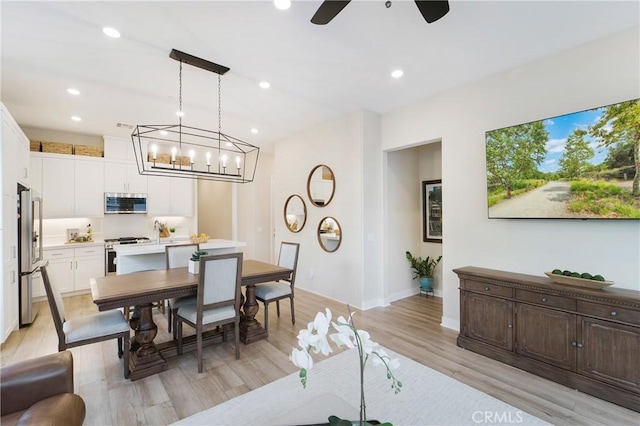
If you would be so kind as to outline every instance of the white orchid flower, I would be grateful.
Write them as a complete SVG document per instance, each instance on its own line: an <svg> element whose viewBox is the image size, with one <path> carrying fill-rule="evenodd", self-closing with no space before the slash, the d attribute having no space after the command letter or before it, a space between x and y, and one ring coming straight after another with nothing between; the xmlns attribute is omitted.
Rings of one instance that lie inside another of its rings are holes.
<svg viewBox="0 0 640 426"><path fill-rule="evenodd" d="M358 335L360 338L361 343L364 353L368 354L368 355L372 353L373 349L375 349L378 345L378 344L370 339L370 337L369 333L363 330L357 330Z"/></svg>
<svg viewBox="0 0 640 426"><path fill-rule="evenodd" d="M313 360L308 352L304 349L300 350L300 349L293 348L292 352L289 358L296 367L303 369L311 369L313 366Z"/></svg>
<svg viewBox="0 0 640 426"><path fill-rule="evenodd" d="M353 329L344 318L345 317L340 316L336 322L332 322L333 327L338 333L330 334L330 339L335 342L338 347L345 345L350 348L355 348L355 334Z"/></svg>

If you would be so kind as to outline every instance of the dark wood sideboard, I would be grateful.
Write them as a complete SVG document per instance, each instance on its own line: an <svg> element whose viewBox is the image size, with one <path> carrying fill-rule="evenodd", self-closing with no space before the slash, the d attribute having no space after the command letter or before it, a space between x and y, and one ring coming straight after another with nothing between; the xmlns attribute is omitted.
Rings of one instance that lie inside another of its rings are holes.
<svg viewBox="0 0 640 426"><path fill-rule="evenodd" d="M457 342L458 346L625 407L640 412L640 291L612 288L596 290L556 284L546 277L522 274L475 267L464 267L453 270L460 278L460 332Z"/></svg>

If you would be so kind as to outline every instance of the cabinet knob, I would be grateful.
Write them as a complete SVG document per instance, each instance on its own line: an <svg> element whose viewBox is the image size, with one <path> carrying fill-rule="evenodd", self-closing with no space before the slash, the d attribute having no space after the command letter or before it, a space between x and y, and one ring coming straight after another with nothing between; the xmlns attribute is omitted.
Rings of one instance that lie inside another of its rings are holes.
<svg viewBox="0 0 640 426"><path fill-rule="evenodd" d="M577 345L578 348L583 348L583 344L580 342L578 342Z"/></svg>
<svg viewBox="0 0 640 426"><path fill-rule="evenodd" d="M611 316L618 316L617 310L616 312L615 310L611 312Z"/></svg>
<svg viewBox="0 0 640 426"><path fill-rule="evenodd" d="M546 297L542 297L542 302L547 302L548 300L548 298Z"/></svg>
<svg viewBox="0 0 640 426"><path fill-rule="evenodd" d="M491 289L488 287L489 286L485 287L485 289L483 290L488 291Z"/></svg>
<svg viewBox="0 0 640 426"><path fill-rule="evenodd" d="M572 341L571 344L572 347L577 347L577 343L574 341Z"/></svg>
<svg viewBox="0 0 640 426"><path fill-rule="evenodd" d="M508 328L511 329L513 328L513 325L512 324L508 324Z"/></svg>

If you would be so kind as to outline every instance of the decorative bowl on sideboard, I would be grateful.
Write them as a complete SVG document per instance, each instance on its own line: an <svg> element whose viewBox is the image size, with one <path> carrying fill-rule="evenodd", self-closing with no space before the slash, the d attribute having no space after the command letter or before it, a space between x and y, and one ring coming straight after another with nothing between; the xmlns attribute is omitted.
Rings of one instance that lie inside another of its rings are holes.
<svg viewBox="0 0 640 426"><path fill-rule="evenodd" d="M567 276L564 275L554 274L551 272L544 272L554 283L570 285L584 288L597 289L602 289L606 287L610 286L615 283L612 281L600 281L589 279L580 278Z"/></svg>

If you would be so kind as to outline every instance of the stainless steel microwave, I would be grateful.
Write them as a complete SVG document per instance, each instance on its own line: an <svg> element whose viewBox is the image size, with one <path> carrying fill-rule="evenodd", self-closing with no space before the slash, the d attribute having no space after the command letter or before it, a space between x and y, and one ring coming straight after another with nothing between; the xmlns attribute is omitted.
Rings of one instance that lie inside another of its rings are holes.
<svg viewBox="0 0 640 426"><path fill-rule="evenodd" d="M105 193L104 202L104 214L147 214L147 194L139 193Z"/></svg>

